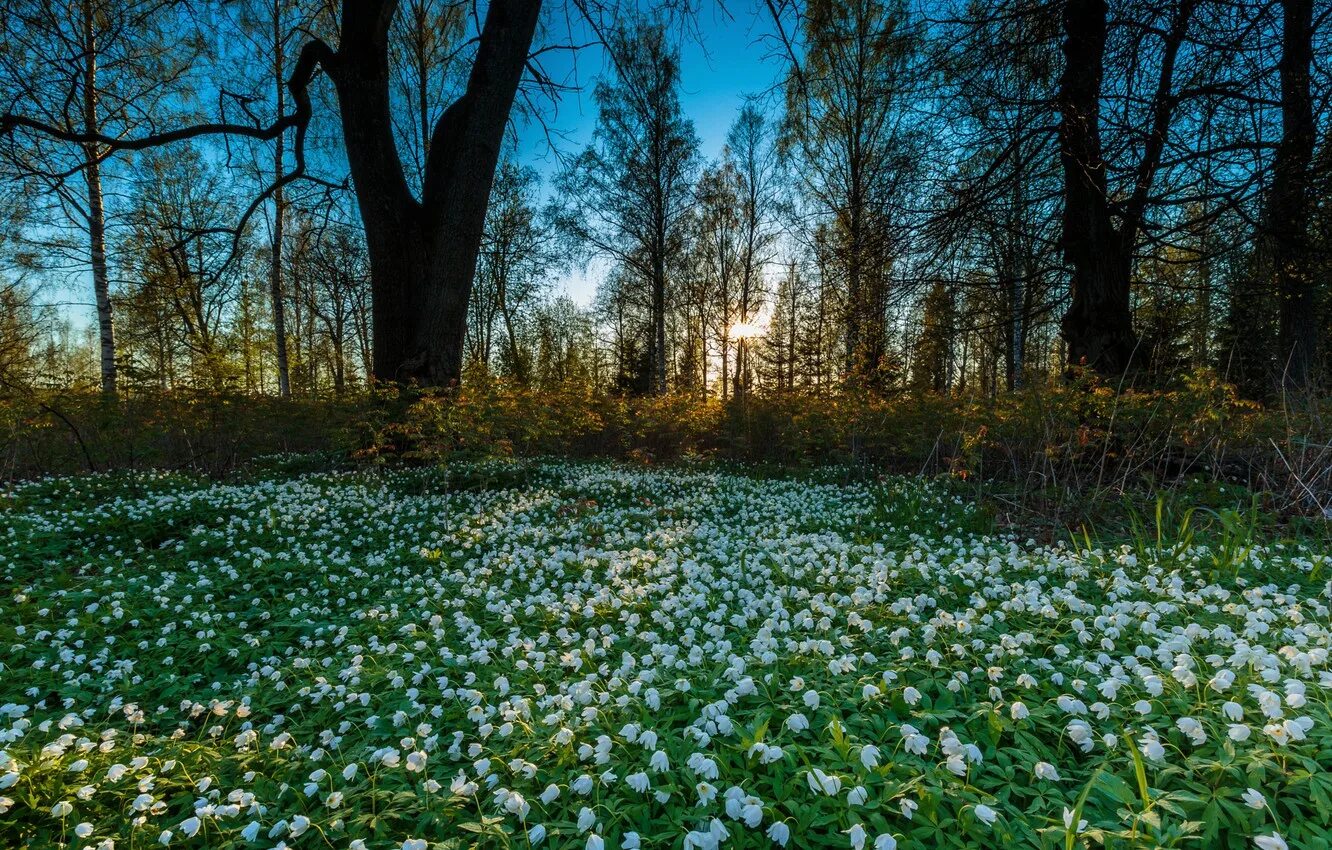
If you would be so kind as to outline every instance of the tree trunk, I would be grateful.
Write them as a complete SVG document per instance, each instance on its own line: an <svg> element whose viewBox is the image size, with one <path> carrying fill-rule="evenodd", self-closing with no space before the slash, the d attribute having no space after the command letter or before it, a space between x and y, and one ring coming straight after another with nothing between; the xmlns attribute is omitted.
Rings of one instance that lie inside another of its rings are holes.
<svg viewBox="0 0 1332 850"><path fill-rule="evenodd" d="M283 190L280 186L273 194L274 212L271 246L270 292L279 393L282 398L291 397L282 273L284 226L286 206ZM283 33L281 27L281 0L274 0L273 14L274 72L276 83L276 106L278 115L285 114L285 102ZM274 179L279 181L285 172L285 153L284 136L280 135L275 139L274 158Z"/></svg>
<svg viewBox="0 0 1332 850"><path fill-rule="evenodd" d="M411 382L433 387L457 383L462 369L468 302L483 232L485 212L510 110L525 66L539 15L540 0L514 0L489 5L465 93L443 112L432 133L420 201L412 196L393 136L389 89L388 30L397 5L389 0L348 2L343 6L342 42L336 54L323 59L338 96L347 153L366 236L372 282L374 371L376 380Z"/></svg>
<svg viewBox="0 0 1332 850"><path fill-rule="evenodd" d="M1308 184L1316 133L1312 104L1311 81L1313 0L1282 0L1282 53L1279 63L1281 88L1282 136L1274 158L1272 184L1268 202L1266 244L1279 298L1279 348L1282 358L1281 389L1301 394L1310 390L1316 377L1315 364L1318 335L1316 293L1312 270L1309 225L1310 198Z"/></svg>
<svg viewBox="0 0 1332 850"><path fill-rule="evenodd" d="M846 368L849 377L863 376L863 332L861 316L865 311L862 287L860 246L857 201L853 198L849 212L849 238L847 264L847 272L845 346Z"/></svg>
<svg viewBox="0 0 1332 850"><path fill-rule="evenodd" d="M525 386L528 382L528 376L518 342L511 312L507 304L504 293L503 284L500 284L500 304L501 316L505 327L513 376L518 383Z"/></svg>
<svg viewBox="0 0 1332 850"><path fill-rule="evenodd" d="M736 361L735 380L733 392L733 397L741 401L745 400L750 383L749 364L747 338L742 336L736 343Z"/></svg>
<svg viewBox="0 0 1332 850"><path fill-rule="evenodd" d="M729 333L729 328L723 323L723 331L719 340L721 361L721 402L726 403L730 389L729 350L730 346Z"/></svg>
<svg viewBox="0 0 1332 850"><path fill-rule="evenodd" d="M100 172L101 152L95 142L83 145L85 161L84 175L88 194L88 223L90 246L90 261L98 320L100 351L100 374L102 393L114 396L117 391L113 313L109 292L105 237L105 209ZM97 111L97 89L98 49L94 27L94 11L90 0L84 0L82 10L85 59L83 86L83 120L85 133L92 134L101 132Z"/></svg>
<svg viewBox="0 0 1332 850"><path fill-rule="evenodd" d="M651 358L651 393L658 395L664 395L667 389L665 314L665 294L666 282L664 248L664 238L658 237L659 247L653 252L651 290L652 335ZM706 350L702 356L706 357Z"/></svg>
<svg viewBox="0 0 1332 850"><path fill-rule="evenodd" d="M345 363L343 350L344 346L340 327L333 341L334 350L333 374L335 395L341 397L345 390Z"/></svg>
<svg viewBox="0 0 1332 850"><path fill-rule="evenodd" d="M1106 375L1121 375L1131 367L1137 342L1132 323L1129 286L1131 277L1132 227L1122 233L1114 225L1107 195L1107 178L1099 130L1102 77L1107 31L1107 8L1105 0L1067 0L1063 16L1065 65L1059 88L1061 160L1064 174L1064 202L1062 246L1066 262L1071 266L1071 304L1061 323L1067 344L1070 365L1084 364Z"/></svg>
<svg viewBox="0 0 1332 850"><path fill-rule="evenodd" d="M113 311L109 293L109 282L106 258L105 231L105 214L100 175L100 167L95 152L90 152L85 174L88 192L89 208L88 214L90 245L90 256L99 329L101 389L107 395L115 395L117 391L117 368L115 358Z"/></svg>

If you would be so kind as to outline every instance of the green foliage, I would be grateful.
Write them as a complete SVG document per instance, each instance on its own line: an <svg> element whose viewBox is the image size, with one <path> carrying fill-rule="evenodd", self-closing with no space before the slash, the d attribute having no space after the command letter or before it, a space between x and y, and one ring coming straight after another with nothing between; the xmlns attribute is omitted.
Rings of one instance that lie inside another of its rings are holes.
<svg viewBox="0 0 1332 850"><path fill-rule="evenodd" d="M615 849L632 830L646 847L678 847L685 831L729 830L725 848L775 848L766 828L784 823L793 848L848 848L856 826L906 847L1132 850L1174 846L1248 850L1255 836L1280 832L1292 847L1325 848L1332 821L1327 588L1311 550L1245 536L1234 577L1214 575L1212 538L1232 533L1207 511L1162 502L1137 520L1141 538L1123 545L1043 546L982 530L974 508L938 481L872 476L847 484L843 467L762 479L709 468L490 460L418 468L293 475L290 457L253 466L251 482L225 485L187 474L114 473L20 484L1 500L0 611L0 845L38 849L91 846L196 848L347 847L507 848L528 846L528 830L542 824L547 848L586 850L593 831ZM586 806L595 826L577 825ZM749 804L759 824L741 822Z"/></svg>

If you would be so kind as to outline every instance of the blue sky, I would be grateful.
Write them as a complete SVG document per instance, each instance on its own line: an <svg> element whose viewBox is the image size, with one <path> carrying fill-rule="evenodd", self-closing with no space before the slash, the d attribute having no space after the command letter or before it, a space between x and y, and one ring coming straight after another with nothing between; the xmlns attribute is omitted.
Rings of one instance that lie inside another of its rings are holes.
<svg viewBox="0 0 1332 850"><path fill-rule="evenodd" d="M746 98L766 93L782 73L781 62L769 55L774 47L762 37L772 29L766 11L747 1L727 4L728 16L717 4L705 3L696 20L697 34L683 34L681 45L681 100L684 113L694 122L705 162L720 155L729 129ZM548 124L558 150L552 152L545 127L530 121L518 129L518 159L534 167L547 182L559 168L559 154L571 155L581 150L591 139L597 118L591 91L598 76L606 70L602 52L590 47L560 67L558 62L547 62L549 72L562 73L575 62L580 90L564 94ZM591 303L598 282L606 272L605 265L594 261L587 269L573 269L553 282L553 292L563 291L582 304Z"/></svg>

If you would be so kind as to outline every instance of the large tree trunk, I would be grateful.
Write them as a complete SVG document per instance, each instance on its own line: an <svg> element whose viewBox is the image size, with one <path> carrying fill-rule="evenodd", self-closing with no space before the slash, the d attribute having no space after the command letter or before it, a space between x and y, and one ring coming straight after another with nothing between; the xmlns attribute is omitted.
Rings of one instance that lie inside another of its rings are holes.
<svg viewBox="0 0 1332 850"><path fill-rule="evenodd" d="M540 9L540 0L511 0L489 4L466 92L442 114L432 133L420 201L411 194L393 136L389 90L388 30L397 4L388 0L344 0L340 50L323 60L337 91L347 152L366 235L372 282L375 379L442 387L455 383L461 375L468 303L483 231L485 213L506 123L529 53Z"/></svg>
<svg viewBox="0 0 1332 850"><path fill-rule="evenodd" d="M100 173L101 153L100 146L94 143L83 144L85 163L84 174L88 198L88 223L90 259L99 329L101 389L105 394L114 395L117 390L117 370L115 358L114 325L106 257L105 230L105 208ZM98 46L96 42L94 12L90 0L85 0L82 6L84 47L83 112L84 132L91 135L100 132L97 105Z"/></svg>
<svg viewBox="0 0 1332 850"><path fill-rule="evenodd" d="M1072 270L1070 306L1061 323L1067 344L1070 365L1084 364L1106 375L1121 375L1131 367L1136 346L1129 300L1134 228L1117 229L1112 219L1099 129L1102 76L1107 32L1107 7L1104 0L1067 0L1063 16L1065 65L1059 88L1061 159L1064 174L1063 253Z"/></svg>
<svg viewBox="0 0 1332 850"><path fill-rule="evenodd" d="M1283 133L1273 162L1273 178L1268 202L1265 244L1279 299L1279 348L1283 361L1281 389L1301 393L1309 391L1314 381L1318 334L1316 294L1312 269L1309 230L1309 172L1314 150L1316 132L1312 104L1311 81L1313 0L1283 0L1282 54L1279 63Z"/></svg>

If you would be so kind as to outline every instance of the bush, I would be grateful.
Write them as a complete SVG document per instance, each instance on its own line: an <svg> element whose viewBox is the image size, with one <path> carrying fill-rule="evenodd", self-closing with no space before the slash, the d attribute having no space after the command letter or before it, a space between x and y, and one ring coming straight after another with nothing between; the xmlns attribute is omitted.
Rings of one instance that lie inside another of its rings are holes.
<svg viewBox="0 0 1332 850"><path fill-rule="evenodd" d="M186 469L213 475L231 474L250 463L270 455L325 453L345 457L353 446L350 426L362 403L285 400L228 393L177 391L109 399L97 393L37 392L0 398L0 477L10 480L45 475L125 469Z"/></svg>
<svg viewBox="0 0 1332 850"><path fill-rule="evenodd" d="M110 401L93 394L36 395L0 402L1 450L6 478L117 468L191 469L226 475L267 454L320 452L357 464L437 463L449 460L553 455L614 458L657 464L694 456L784 467L849 464L904 474L947 475L962 482L1006 489L1015 500L1051 515L1088 503L1088 494L1118 494L1193 480L1234 483L1273 493L1276 510L1321 515L1332 492L1332 449L1317 404L1298 412L1266 409L1244 400L1212 373L1196 373L1169 390L1116 392L1091 375L993 398L907 393L883 398L856 392L755 395L726 403L680 394L641 398L612 395L572 382L540 390L497 379L471 381L459 389L437 393L398 389L338 400L294 400L177 392Z"/></svg>

